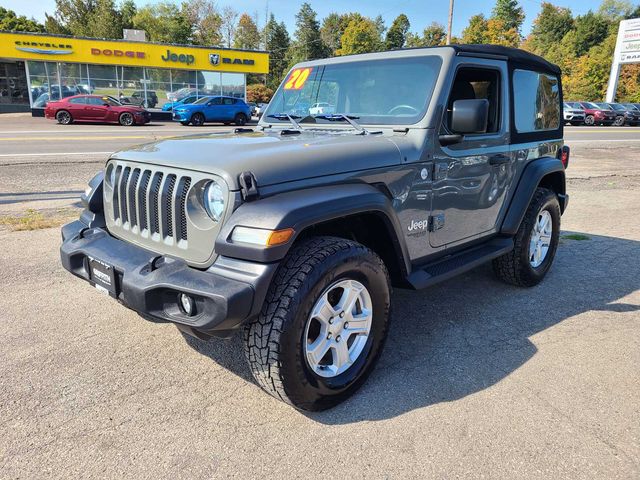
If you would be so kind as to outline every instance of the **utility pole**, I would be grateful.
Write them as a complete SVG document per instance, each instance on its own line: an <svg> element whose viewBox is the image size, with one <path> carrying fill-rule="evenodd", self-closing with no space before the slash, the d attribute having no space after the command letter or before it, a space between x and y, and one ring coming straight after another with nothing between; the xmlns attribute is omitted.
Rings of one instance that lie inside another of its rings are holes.
<svg viewBox="0 0 640 480"><path fill-rule="evenodd" d="M449 10L448 27L446 42L447 45L451 44L452 32L453 11L454 7L454 0L450 0Z"/></svg>

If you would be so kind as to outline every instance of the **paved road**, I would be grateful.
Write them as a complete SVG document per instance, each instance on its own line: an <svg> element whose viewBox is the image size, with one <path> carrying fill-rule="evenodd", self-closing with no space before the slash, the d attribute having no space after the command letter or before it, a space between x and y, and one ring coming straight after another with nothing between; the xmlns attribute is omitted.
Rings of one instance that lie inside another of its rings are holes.
<svg viewBox="0 0 640 480"><path fill-rule="evenodd" d="M379 365L363 389L345 404L325 413L304 415L262 393L251 380L242 355L241 340L203 342L181 336L172 325L148 323L63 271L58 262L59 229L0 233L0 478L359 478L542 478L627 479L640 477L640 227L640 187L639 148L604 140L597 135L632 135L583 131L590 143L575 148L569 173L570 207L563 219L563 238L554 267L543 284L525 291L494 280L487 266L423 292L395 291L389 340ZM0 214L68 205L77 194L105 156L81 154L40 158L0 157ZM26 140L13 146L26 152L55 146L59 151L80 148L85 140ZM120 127L74 127L79 130L120 137ZM18 200L45 191L47 199ZM573 232L589 238L579 242L565 236ZM107 150L123 139L106 141ZM0 138L20 135L4 131Z"/></svg>

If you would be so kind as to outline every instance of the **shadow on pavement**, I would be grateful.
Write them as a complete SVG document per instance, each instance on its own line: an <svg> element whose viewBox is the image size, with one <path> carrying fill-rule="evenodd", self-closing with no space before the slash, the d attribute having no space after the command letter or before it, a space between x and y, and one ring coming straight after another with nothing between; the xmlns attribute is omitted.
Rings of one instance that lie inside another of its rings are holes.
<svg viewBox="0 0 640 480"><path fill-rule="evenodd" d="M310 418L324 424L344 424L366 420L388 419L430 405L459 399L492 386L516 370L536 354L537 350L530 337L567 319L586 311L635 312L640 310L640 305L616 302L640 288L640 242L611 237L589 236L589 240L581 241L562 239L554 265L546 278L538 287L524 289L503 284L493 276L490 265L486 265L466 274L424 291L396 290L393 296L392 322L385 349L377 367L359 392L338 407L325 412L305 414ZM250 382L252 377L244 360L241 335L237 335L230 341L205 342L185 336L190 346Z"/></svg>

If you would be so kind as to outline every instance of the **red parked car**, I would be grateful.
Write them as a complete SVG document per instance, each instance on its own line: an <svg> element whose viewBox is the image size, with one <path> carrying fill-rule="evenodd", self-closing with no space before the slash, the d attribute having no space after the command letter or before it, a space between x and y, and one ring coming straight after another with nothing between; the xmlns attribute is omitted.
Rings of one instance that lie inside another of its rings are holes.
<svg viewBox="0 0 640 480"><path fill-rule="evenodd" d="M612 125L616 120L616 115L614 111L609 108L608 109L600 107L594 103L590 102L567 102L571 105L577 105L585 111L585 125Z"/></svg>
<svg viewBox="0 0 640 480"><path fill-rule="evenodd" d="M75 121L109 123L118 123L124 126L149 123L150 119L150 113L140 107L132 105L123 105L112 97L107 97L92 95L75 95L57 101L49 102L45 109L45 118L56 119L58 123L66 125Z"/></svg>

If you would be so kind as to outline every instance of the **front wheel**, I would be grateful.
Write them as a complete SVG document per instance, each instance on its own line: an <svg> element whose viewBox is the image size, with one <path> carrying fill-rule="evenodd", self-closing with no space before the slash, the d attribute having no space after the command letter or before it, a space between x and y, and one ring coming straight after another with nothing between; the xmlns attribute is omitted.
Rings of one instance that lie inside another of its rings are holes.
<svg viewBox="0 0 640 480"><path fill-rule="evenodd" d="M545 188L537 188L514 240L514 250L493 260L493 269L498 278L508 283L519 286L528 287L534 286L542 281L552 264L559 243L560 223L561 214L558 199L555 193Z"/></svg>
<svg viewBox="0 0 640 480"><path fill-rule="evenodd" d="M352 241L333 237L315 237L303 241L292 249L281 265L269 290L259 317L245 327L245 351L252 373L259 385L271 395L300 409L315 411L331 408L353 394L369 375L382 349L388 328L390 301L390 281L385 265L375 253L362 245Z"/></svg>
<svg viewBox="0 0 640 480"><path fill-rule="evenodd" d="M619 116L621 117L616 117L615 122L614 120L614 125L617 126L623 126L625 123L625 121L624 117Z"/></svg>
<svg viewBox="0 0 640 480"><path fill-rule="evenodd" d="M125 126L132 126L134 123L134 119L132 114L127 112L123 113L119 116L119 121L120 125Z"/></svg>
<svg viewBox="0 0 640 480"><path fill-rule="evenodd" d="M246 124L247 120L247 119L246 115L242 113L239 113L235 116L234 121L235 125L238 126L243 126Z"/></svg>
<svg viewBox="0 0 640 480"><path fill-rule="evenodd" d="M201 126L205 123L205 118L203 114L201 113L196 113L191 117L191 121L192 125L197 126Z"/></svg>

